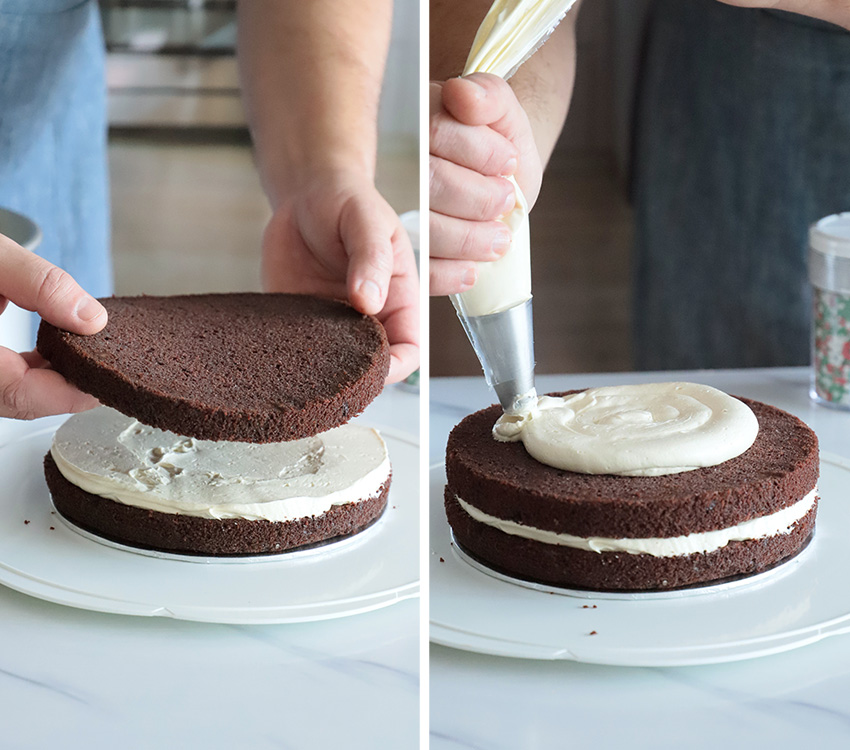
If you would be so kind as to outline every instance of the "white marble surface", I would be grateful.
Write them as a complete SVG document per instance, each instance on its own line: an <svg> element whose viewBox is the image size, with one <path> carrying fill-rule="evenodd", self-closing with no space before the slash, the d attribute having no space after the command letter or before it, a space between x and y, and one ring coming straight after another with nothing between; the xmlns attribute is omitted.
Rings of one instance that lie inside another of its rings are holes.
<svg viewBox="0 0 850 750"><path fill-rule="evenodd" d="M844 748L850 740L850 636L837 636L787 653L741 662L709 666L670 668L631 668L594 666L565 661L549 662L492 657L431 645L430 674L431 750L505 750L568 747L686 748L690 750L751 747L792 748L802 747ZM539 376L537 389L541 392L621 383L666 380L690 380L710 384L729 392L772 403L799 416L817 431L823 450L850 457L850 414L811 404L808 397L808 371L805 367L784 369L593 375ZM431 384L430 455L432 462L441 462L449 430L463 416L494 401L482 378L434 379Z"/></svg>
<svg viewBox="0 0 850 750"><path fill-rule="evenodd" d="M97 749L206 748L360 749L417 747L419 734L419 600L408 600L371 613L329 621L293 625L235 626L103 614L53 605L0 586L0 747L20 750L56 747ZM390 386L364 413L364 421L418 435L418 396ZM0 419L0 444L14 435L20 424Z"/></svg>

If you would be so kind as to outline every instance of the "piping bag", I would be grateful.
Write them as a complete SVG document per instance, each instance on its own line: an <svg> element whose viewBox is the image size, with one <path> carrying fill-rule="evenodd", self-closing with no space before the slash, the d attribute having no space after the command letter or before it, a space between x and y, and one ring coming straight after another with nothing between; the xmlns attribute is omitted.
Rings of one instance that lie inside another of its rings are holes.
<svg viewBox="0 0 850 750"><path fill-rule="evenodd" d="M497 261L477 263L478 278L473 288L461 294L452 295L451 300L484 371L487 384L494 389L504 411L509 414L521 412L537 398L534 382L534 362L528 204L514 178L510 178L516 192L516 204L512 211L500 218L512 231L512 243L506 254ZM463 73L486 72L508 79L545 41L573 5L576 0L496 0L479 27Z"/></svg>

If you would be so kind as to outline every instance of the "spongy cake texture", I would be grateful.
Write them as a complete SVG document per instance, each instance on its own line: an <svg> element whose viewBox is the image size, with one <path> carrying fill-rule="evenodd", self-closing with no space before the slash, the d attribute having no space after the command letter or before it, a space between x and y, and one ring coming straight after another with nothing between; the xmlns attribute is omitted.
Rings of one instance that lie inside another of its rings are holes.
<svg viewBox="0 0 850 750"><path fill-rule="evenodd" d="M106 404L148 425L199 439L262 442L277 442L308 437L343 424L363 410L381 391L389 368L389 348L383 328L375 318L359 313L346 303L304 295L244 293L152 297L102 298L110 319L103 331L91 336L74 335L42 321L37 349L68 380Z"/></svg>
<svg viewBox="0 0 850 750"><path fill-rule="evenodd" d="M275 554L351 535L364 530L379 519L386 507L390 481L388 477L375 494L358 501L337 506L322 514L283 522L234 518L224 519L203 518L153 511L127 505L86 492L64 478L49 452L44 461L45 475L56 509L71 522L92 533L122 544L171 553L223 557Z"/></svg>
<svg viewBox="0 0 850 750"><path fill-rule="evenodd" d="M515 576L557 585L592 589L637 590L680 587L765 570L804 548L814 528L816 506L787 534L759 540L732 542L713 553L664 558L643 554L599 553L539 542L506 533L472 519L458 504L457 497L488 515L544 530L581 537L628 538L672 537L727 528L792 506L815 488L819 467L817 437L802 421L774 407L741 398L753 410L761 426L756 441L747 452L720 465L659 477L633 477L579 474L546 466L530 457L521 443L496 442L490 432L501 411L497 404L467 417L452 431L447 448L446 511L457 541L469 552L492 567Z"/></svg>

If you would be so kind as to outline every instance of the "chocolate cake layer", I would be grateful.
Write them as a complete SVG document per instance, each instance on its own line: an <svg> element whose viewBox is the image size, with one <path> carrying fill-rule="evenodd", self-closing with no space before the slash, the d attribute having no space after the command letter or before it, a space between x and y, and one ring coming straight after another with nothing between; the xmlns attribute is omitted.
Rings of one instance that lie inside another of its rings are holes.
<svg viewBox="0 0 850 750"><path fill-rule="evenodd" d="M531 527L583 537L632 538L670 537L731 527L747 520L770 514L799 501L815 487L819 469L817 437L797 418L774 407L742 398L759 420L759 433L753 446L743 454L716 466L658 477L633 477L579 474L550 467L532 459L521 443L500 443L491 438L491 428L502 411L497 404L467 417L452 431L447 446L446 468L450 492L487 514Z"/></svg>
<svg viewBox="0 0 850 750"><path fill-rule="evenodd" d="M390 478L385 481L376 495L358 502L335 506L322 515L285 522L239 519L211 519L146 510L127 505L85 492L64 478L49 452L44 459L45 476L57 511L74 524L92 533L125 545L172 553L227 557L274 554L350 535L364 530L378 519L386 507Z"/></svg>
<svg viewBox="0 0 850 750"><path fill-rule="evenodd" d="M507 534L473 519L460 507L451 491L446 489L446 512L457 541L462 549L487 566L512 577L560 587L606 591L645 591L674 589L756 574L769 569L799 553L808 543L814 531L816 505L787 533L755 540L734 541L710 553L667 557L611 552L599 553L540 542Z"/></svg>
<svg viewBox="0 0 850 750"><path fill-rule="evenodd" d="M276 442L305 438L343 424L362 411L382 390L389 367L389 349L384 329L374 317L360 314L346 303L304 295L243 293L156 297L103 298L110 319L103 331L91 336L74 335L42 321L38 336L38 351L67 379L102 402L151 426L199 439L256 442Z"/></svg>

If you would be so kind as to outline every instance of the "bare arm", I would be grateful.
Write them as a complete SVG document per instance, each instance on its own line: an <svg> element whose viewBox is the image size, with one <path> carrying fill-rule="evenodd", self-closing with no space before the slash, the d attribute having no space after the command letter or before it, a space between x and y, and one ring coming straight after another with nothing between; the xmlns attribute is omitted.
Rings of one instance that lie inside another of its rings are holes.
<svg viewBox="0 0 850 750"><path fill-rule="evenodd" d="M238 52L244 97L264 185L274 208L293 183L306 181L323 172L354 171L373 180L377 145L376 119L391 26L392 0L364 0L354 3L335 0L240 0L238 7Z"/></svg>
<svg viewBox="0 0 850 750"><path fill-rule="evenodd" d="M850 30L850 0L720 0L728 4L741 7L756 8L767 8L795 13L826 21Z"/></svg>
<svg viewBox="0 0 850 750"><path fill-rule="evenodd" d="M349 300L359 311L377 315L384 325L391 345L390 381L402 379L418 365L418 284L414 258L407 236L396 215L374 187L378 107L391 27L392 0L240 0L238 48L242 86L262 181L274 212L263 241L263 279L266 290L309 293Z"/></svg>

